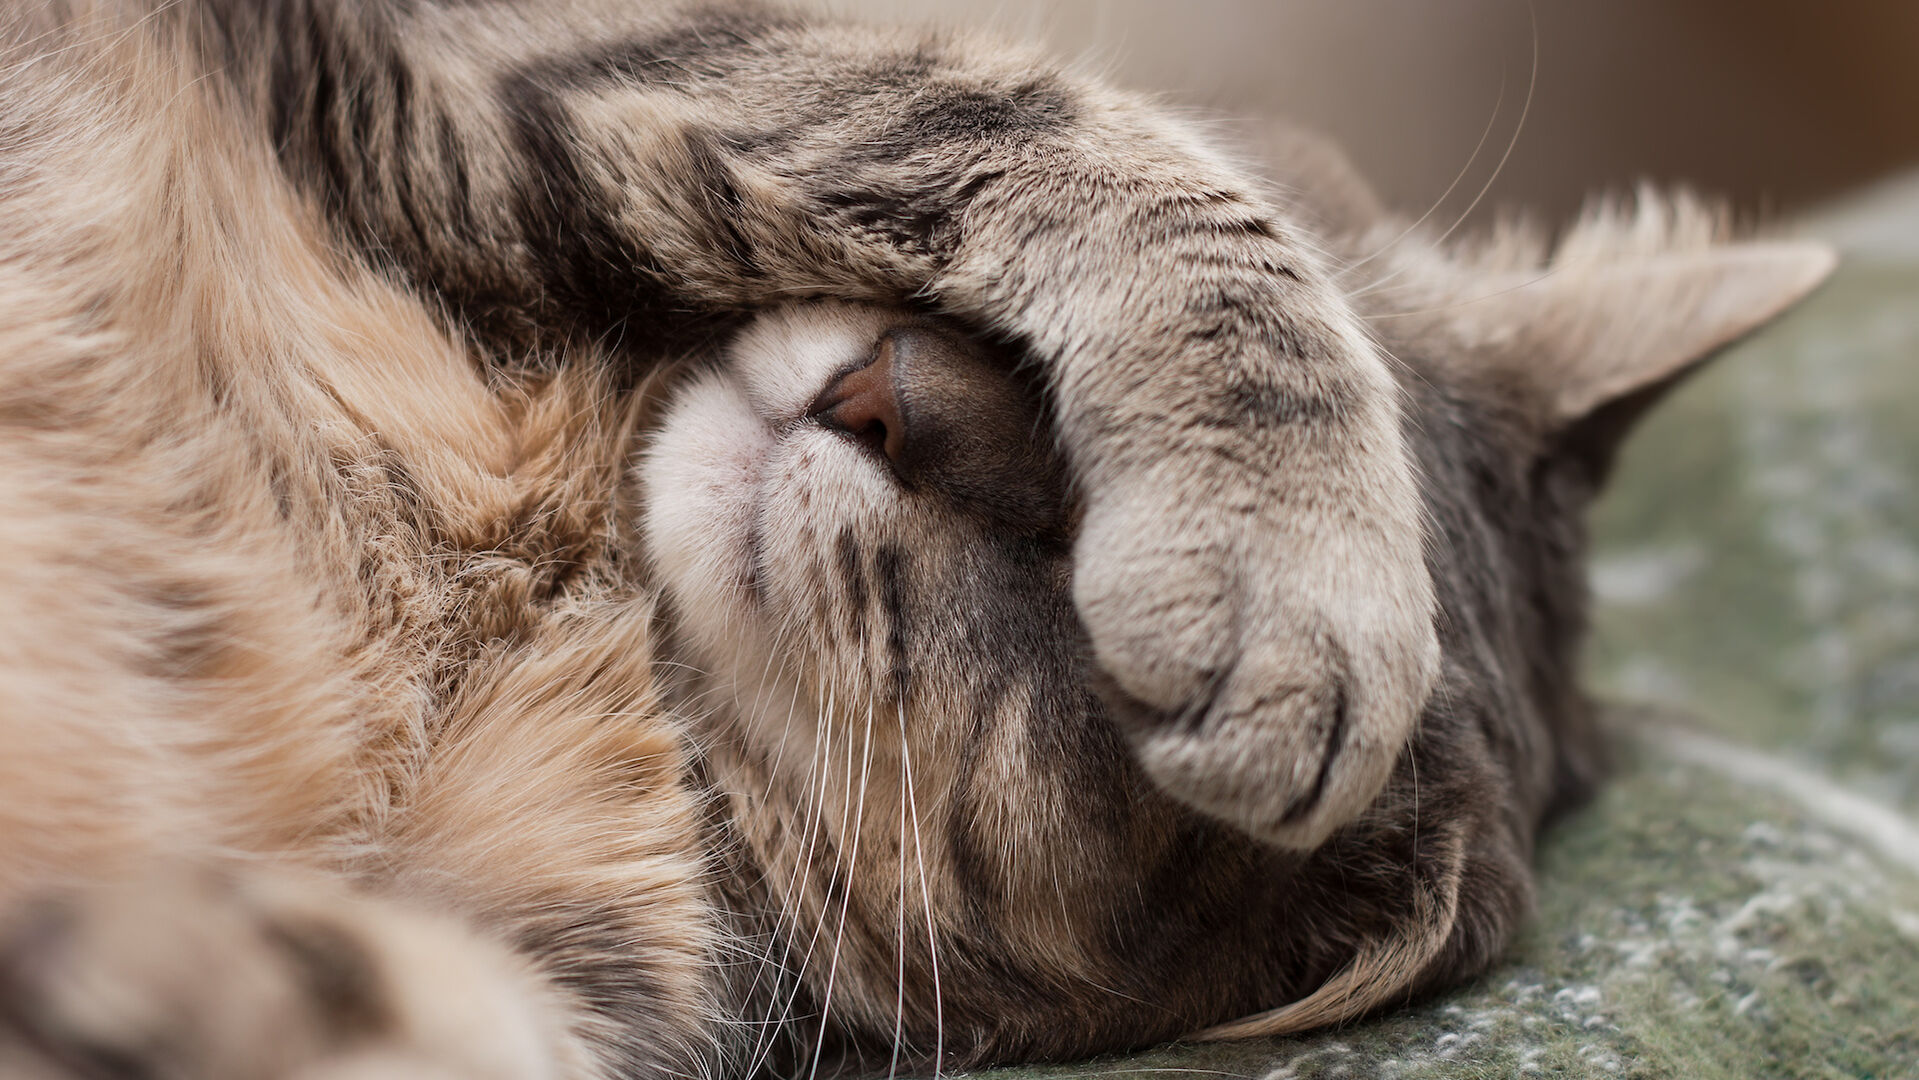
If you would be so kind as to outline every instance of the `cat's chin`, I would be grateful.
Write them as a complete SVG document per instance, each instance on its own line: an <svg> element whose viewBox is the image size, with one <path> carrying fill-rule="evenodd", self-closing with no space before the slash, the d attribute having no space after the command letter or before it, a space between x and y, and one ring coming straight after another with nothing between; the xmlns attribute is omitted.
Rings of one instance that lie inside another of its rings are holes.
<svg viewBox="0 0 1919 1080"><path fill-rule="evenodd" d="M870 355L880 335L900 318L888 309L837 303L808 303L774 310L755 319L727 348L723 364L681 387L638 467L646 509L644 530L649 558L688 644L713 668L764 660L785 609L807 590L819 544L818 530L834 522L886 515L892 503L891 481L869 457L806 417L808 407L834 378Z"/></svg>

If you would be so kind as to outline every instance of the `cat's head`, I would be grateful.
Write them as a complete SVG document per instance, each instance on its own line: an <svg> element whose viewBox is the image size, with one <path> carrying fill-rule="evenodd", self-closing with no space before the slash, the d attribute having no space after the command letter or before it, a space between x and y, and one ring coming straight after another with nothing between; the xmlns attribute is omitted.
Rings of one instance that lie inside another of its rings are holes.
<svg viewBox="0 0 1919 1080"><path fill-rule="evenodd" d="M670 625L670 649L734 846L735 901L770 935L774 954L742 968L783 1015L831 1013L830 1029L958 1061L1071 1054L1154 1040L1303 997L1362 965L1371 936L1417 925L1425 950L1395 954L1392 990L1483 961L1524 901L1533 825L1591 779L1599 749L1573 675L1584 614L1582 517L1627 427L1654 397L1698 362L1802 295L1831 268L1823 251L1796 245L1730 245L1683 207L1659 201L1639 215L1591 220L1550 255L1514 243L1465 249L1418 241L1361 265L1381 222L1327 223L1325 242L1344 257L1346 289L1400 364L1409 440L1421 463L1446 652L1441 684L1396 777L1367 816L1313 854L1269 849L1154 789L1097 690L1070 594L1076 510L1040 388L1009 355L932 318L882 307L808 303L763 315L677 391L644 462L648 541ZM1262 1029L1336 1019L1371 999L1347 992L1338 1002ZM1436 908L1408 906L1428 877L1449 891ZM1421 846L1421 831L1459 841Z"/></svg>

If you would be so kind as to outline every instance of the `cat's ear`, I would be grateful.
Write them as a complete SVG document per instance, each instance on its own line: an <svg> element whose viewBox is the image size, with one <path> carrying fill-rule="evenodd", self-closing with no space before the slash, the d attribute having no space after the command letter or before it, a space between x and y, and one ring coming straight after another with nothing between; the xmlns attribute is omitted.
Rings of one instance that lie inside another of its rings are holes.
<svg viewBox="0 0 1919 1080"><path fill-rule="evenodd" d="M1790 308L1826 279L1837 263L1832 248L1816 242L1758 242L1560 267L1515 288L1502 299L1518 318L1535 327L1537 337L1552 354L1546 371L1550 421L1557 425L1575 422L1609 403L1672 380Z"/></svg>
<svg viewBox="0 0 1919 1080"><path fill-rule="evenodd" d="M1615 257L1564 257L1492 291L1473 317L1520 328L1522 347L1510 353L1511 375L1528 383L1556 450L1584 461L1602 479L1620 440L1649 406L1706 359L1778 316L1811 293L1835 269L1836 256L1832 248L1809 240L1718 244L1677 250L1621 253Z"/></svg>

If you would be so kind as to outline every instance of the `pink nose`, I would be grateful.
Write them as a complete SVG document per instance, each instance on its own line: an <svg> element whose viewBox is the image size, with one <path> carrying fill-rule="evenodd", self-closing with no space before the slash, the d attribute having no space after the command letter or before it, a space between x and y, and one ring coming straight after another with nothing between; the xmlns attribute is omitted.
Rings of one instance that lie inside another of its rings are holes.
<svg viewBox="0 0 1919 1080"><path fill-rule="evenodd" d="M895 373L896 338L900 331L892 331L880 338L872 361L839 377L826 387L808 408L808 416L829 427L846 432L885 456L895 465L899 464L906 445L906 430Z"/></svg>

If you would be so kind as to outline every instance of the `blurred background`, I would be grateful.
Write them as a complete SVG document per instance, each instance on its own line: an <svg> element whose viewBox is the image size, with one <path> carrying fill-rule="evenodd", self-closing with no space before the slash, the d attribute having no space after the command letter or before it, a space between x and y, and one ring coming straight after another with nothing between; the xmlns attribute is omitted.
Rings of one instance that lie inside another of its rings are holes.
<svg viewBox="0 0 1919 1080"><path fill-rule="evenodd" d="M840 0L836 7L873 19L991 27L1106 70L1120 84L1203 109L1287 115L1336 137L1390 203L1419 213L1453 189L1442 208L1452 218L1466 213L1511 146L1511 154L1470 216L1480 220L1497 207L1530 207L1556 219L1570 214L1591 189L1625 189L1640 180L1679 181L1731 198L1746 215L1772 217L1847 191L1919 161L1919 1L1867 0L1818 5L1787 0L1047 0Z"/></svg>

